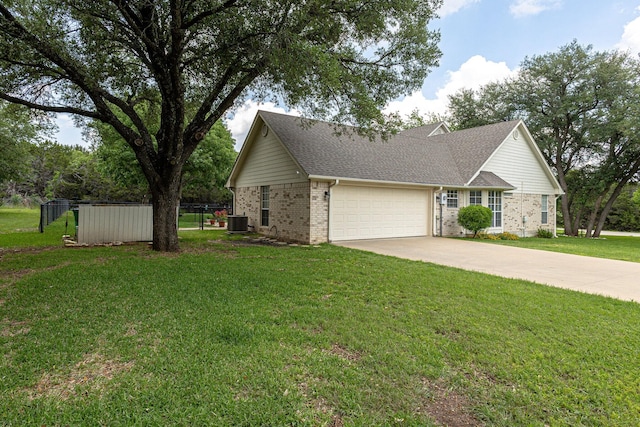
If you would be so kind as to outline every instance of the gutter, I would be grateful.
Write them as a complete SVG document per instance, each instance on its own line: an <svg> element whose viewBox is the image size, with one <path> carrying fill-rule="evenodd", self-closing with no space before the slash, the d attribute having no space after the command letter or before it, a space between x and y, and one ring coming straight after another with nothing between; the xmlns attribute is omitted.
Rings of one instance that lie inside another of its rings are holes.
<svg viewBox="0 0 640 427"><path fill-rule="evenodd" d="M333 182L329 184L328 191L325 192L325 196L327 200L328 209L327 210L328 214L327 219L327 242L331 242L330 237L330 229L331 221L330 223L331 213L331 197L332 193L331 189L335 186L339 184L340 180L336 178Z"/></svg>

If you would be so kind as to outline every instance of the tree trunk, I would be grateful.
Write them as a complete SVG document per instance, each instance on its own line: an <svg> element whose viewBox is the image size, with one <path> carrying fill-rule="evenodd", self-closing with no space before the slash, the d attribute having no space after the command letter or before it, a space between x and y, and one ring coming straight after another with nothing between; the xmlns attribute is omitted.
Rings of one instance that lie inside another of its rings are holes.
<svg viewBox="0 0 640 427"><path fill-rule="evenodd" d="M602 230L607 217L614 203L617 199L621 193L628 180L623 181L625 182L620 182L616 187L603 208L601 212L594 232L593 237L599 237Z"/></svg>
<svg viewBox="0 0 640 427"><path fill-rule="evenodd" d="M564 234L570 236L577 235L577 229L573 227L570 206L570 202L569 195L567 189L567 184L565 176L562 167L563 166L559 160L556 160L554 166L557 172L557 178L563 193L561 196L561 210L563 219L564 227ZM556 158L557 159L561 158L558 155Z"/></svg>
<svg viewBox="0 0 640 427"><path fill-rule="evenodd" d="M561 208L563 217L564 227L564 231L565 235L572 236L577 235L577 231L574 231L574 227L572 223L572 219L570 213L569 205L568 196L565 189L565 193L561 197Z"/></svg>
<svg viewBox="0 0 640 427"><path fill-rule="evenodd" d="M598 217L598 213L600 210L600 208L604 194L602 194L597 197L592 211L589 216L588 222L587 224L585 237L589 238L592 237L595 224Z"/></svg>
<svg viewBox="0 0 640 427"><path fill-rule="evenodd" d="M572 232L571 236L578 237L580 233L580 226L582 222L583 216L583 208L581 207L574 211L572 221Z"/></svg>
<svg viewBox="0 0 640 427"><path fill-rule="evenodd" d="M178 230L177 218L180 201L180 178L179 176L167 183L168 184L158 183L151 189L153 200L153 249L157 251L168 252L175 252L179 251Z"/></svg>

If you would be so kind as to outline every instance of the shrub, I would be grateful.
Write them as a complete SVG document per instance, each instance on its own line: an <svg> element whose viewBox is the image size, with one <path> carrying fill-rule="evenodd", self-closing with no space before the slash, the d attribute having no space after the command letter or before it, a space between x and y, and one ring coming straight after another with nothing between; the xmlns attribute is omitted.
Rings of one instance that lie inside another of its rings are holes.
<svg viewBox="0 0 640 427"><path fill-rule="evenodd" d="M536 237L541 238L553 238L553 232L547 229L544 229L540 228L537 230Z"/></svg>
<svg viewBox="0 0 640 427"><path fill-rule="evenodd" d="M488 227L491 225L492 216L492 212L489 208L477 205L470 206L464 207L459 210L457 219L459 224L466 229L474 232L474 238L476 237L479 231Z"/></svg>
<svg viewBox="0 0 640 427"><path fill-rule="evenodd" d="M9 202L9 204L14 207L23 207L24 203L24 198L19 194L14 194L10 197Z"/></svg>
<svg viewBox="0 0 640 427"><path fill-rule="evenodd" d="M519 237L515 234L507 232L504 232L497 235L499 239L504 240L519 240Z"/></svg>
<svg viewBox="0 0 640 427"><path fill-rule="evenodd" d="M478 233L477 236L480 239L485 240L489 240L493 241L500 240L500 239L498 236L498 235L481 232L482 233Z"/></svg>

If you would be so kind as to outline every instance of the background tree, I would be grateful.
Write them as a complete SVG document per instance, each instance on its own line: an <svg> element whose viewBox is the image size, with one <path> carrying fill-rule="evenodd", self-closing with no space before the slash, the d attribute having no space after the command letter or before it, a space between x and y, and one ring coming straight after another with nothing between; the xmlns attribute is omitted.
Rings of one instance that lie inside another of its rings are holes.
<svg viewBox="0 0 640 427"><path fill-rule="evenodd" d="M74 147L70 152L67 165L63 168L59 168L54 171L52 179L48 183L46 189L48 198L62 198L74 200L98 200L103 201L114 200L120 200L119 196L118 189L127 187L117 185L101 172L99 164L99 160L95 154L79 147Z"/></svg>
<svg viewBox="0 0 640 427"><path fill-rule="evenodd" d="M577 235L581 224L587 227L587 236L598 236L604 225L606 216L625 185L633 180L640 169L640 130L636 118L640 112L640 72L638 60L628 54L619 52L594 52L590 46L585 47L573 42L556 52L525 59L517 76L504 82L488 85L478 91L463 91L451 97L451 115L454 119L454 127L461 128L505 119L520 118L526 122L548 163L555 171L561 187L565 193L561 199L561 210L566 234Z"/></svg>
<svg viewBox="0 0 640 427"><path fill-rule="evenodd" d="M365 2L346 0L325 1L309 0L286 1L206 0L93 0L36 0L28 2L0 2L0 98L39 110L80 115L112 126L134 153L148 183L153 198L153 246L155 250L178 251L176 213L183 183L184 167L199 143L227 110L246 96L277 96L288 106L299 108L310 116L373 128L386 124L381 110L387 101L421 86L429 68L436 65L440 53L436 46L439 36L426 28L442 0L373 0ZM134 107L143 100L151 100L159 111L160 125L156 133ZM131 126L119 119L119 113L129 117Z"/></svg>
<svg viewBox="0 0 640 427"><path fill-rule="evenodd" d="M28 148L30 157L29 171L19 185L25 194L33 194L43 199L56 197L56 195L47 192L47 189L50 185L56 173L67 169L71 161L73 151L81 149L78 147L74 147L61 144L47 140L34 144L30 144Z"/></svg>
<svg viewBox="0 0 640 427"><path fill-rule="evenodd" d="M637 190L638 186L634 184L626 186L614 203L611 210L606 220L606 229L611 230L629 232L635 232L640 231L640 203L635 203L633 198L635 194L640 194Z"/></svg>
<svg viewBox="0 0 640 427"><path fill-rule="evenodd" d="M237 154L234 149L234 142L230 133L222 122L218 121L214 125L209 133L205 136L184 166L182 200L193 201L214 201L225 202L230 200L230 194L224 187L234 162ZM96 121L89 124L88 129L93 141L92 146L100 162L100 166L103 173L116 183L128 189L128 193L121 194L121 199L129 201L139 201L147 197L149 193L149 186L133 151L129 150L126 141L109 125ZM155 128L159 127L159 117L146 103L138 106L137 110L144 114L149 123L155 123ZM122 121L127 122L127 117L121 117Z"/></svg>
<svg viewBox="0 0 640 427"><path fill-rule="evenodd" d="M31 158L29 150L30 144L38 142L42 136L48 132L51 128L44 117L37 117L26 108L11 104L0 100L0 184L10 180L19 183L28 176L29 166Z"/></svg>
<svg viewBox="0 0 640 427"><path fill-rule="evenodd" d="M218 121L199 145L185 166L183 200L198 201L229 202L232 196L228 190L224 188L236 158L237 154L234 148L234 140L222 121Z"/></svg>

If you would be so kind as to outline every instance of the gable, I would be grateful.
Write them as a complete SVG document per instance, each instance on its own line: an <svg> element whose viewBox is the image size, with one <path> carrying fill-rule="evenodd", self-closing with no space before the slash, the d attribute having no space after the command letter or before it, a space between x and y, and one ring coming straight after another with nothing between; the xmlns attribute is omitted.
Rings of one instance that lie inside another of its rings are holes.
<svg viewBox="0 0 640 427"><path fill-rule="evenodd" d="M243 148L237 164L232 175L233 181L232 186L239 187L269 185L303 182L307 181L307 174L295 162L281 143L276 134L263 124L262 120L256 119L253 126L260 129L252 129ZM264 135L263 129L266 129L266 135Z"/></svg>
<svg viewBox="0 0 640 427"><path fill-rule="evenodd" d="M521 191L533 194L559 194L556 182L525 127L520 123L507 137L480 170L492 172L516 187L515 192Z"/></svg>

